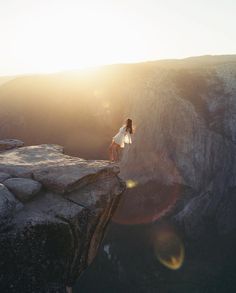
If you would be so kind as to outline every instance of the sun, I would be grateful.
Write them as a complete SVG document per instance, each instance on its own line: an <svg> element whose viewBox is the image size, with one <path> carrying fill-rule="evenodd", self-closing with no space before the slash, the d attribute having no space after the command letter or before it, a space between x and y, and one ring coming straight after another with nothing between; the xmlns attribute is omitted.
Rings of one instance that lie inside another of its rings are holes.
<svg viewBox="0 0 236 293"><path fill-rule="evenodd" d="M141 36L142 32L141 24L134 29L134 24L128 18L123 16L114 9L110 7L106 9L102 6L98 5L92 9L85 1L73 1L73 7L63 2L65 1L59 1L55 7L48 2L46 6L42 4L38 12L38 6L32 6L29 15L25 14L25 19L20 22L19 34L15 36L12 47L14 51L15 56L20 56L20 60L16 60L24 67L36 72L49 72L61 70L76 69L99 66L107 64L126 62L134 62L140 59L140 50L145 44L129 46L131 43L135 44Z"/></svg>

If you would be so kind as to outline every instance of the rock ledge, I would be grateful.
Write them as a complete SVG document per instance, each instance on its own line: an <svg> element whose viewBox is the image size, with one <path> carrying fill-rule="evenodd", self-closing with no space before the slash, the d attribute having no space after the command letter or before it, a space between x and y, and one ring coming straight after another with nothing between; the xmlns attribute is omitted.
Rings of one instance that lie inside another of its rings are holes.
<svg viewBox="0 0 236 293"><path fill-rule="evenodd" d="M0 272L1 292L65 292L65 286L71 286L83 271L92 261L102 240L107 226L117 206L120 196L125 189L125 184L117 175L119 171L118 167L108 161L91 161L65 155L61 146L44 144L45 145L22 147L4 151L0 153L0 171L3 176L0 192L1 225L0 244Z"/></svg>

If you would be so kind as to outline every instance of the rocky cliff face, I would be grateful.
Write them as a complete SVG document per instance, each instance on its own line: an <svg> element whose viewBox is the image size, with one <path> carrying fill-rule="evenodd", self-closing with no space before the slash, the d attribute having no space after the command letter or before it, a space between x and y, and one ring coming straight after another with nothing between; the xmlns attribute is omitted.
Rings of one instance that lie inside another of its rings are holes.
<svg viewBox="0 0 236 293"><path fill-rule="evenodd" d="M136 89L129 101L130 109L128 115L133 118L137 126L137 131L134 136L132 145L124 151L121 167L121 174L126 179L131 178L141 184L147 184L154 181L168 186L178 184L191 189L191 195L174 217L185 229L187 234L196 237L205 232L209 222L214 223L219 233L230 233L236 228L236 203L234 199L236 179L236 62L206 62L200 59L196 63L190 59L186 64L181 62L174 68L168 65L153 69L152 73L140 82L140 86ZM135 200L133 197L127 204L132 206ZM147 195L146 202L147 202L152 195Z"/></svg>
<svg viewBox="0 0 236 293"><path fill-rule="evenodd" d="M22 146L22 142L9 140L0 142L2 149L0 153L0 219L1 223L0 244L0 276L1 292L51 292L65 292L65 286L71 286L79 276L92 261L101 242L108 223L117 206L121 194L126 187L117 175L119 171L118 167L106 161L88 161L75 157L71 157L63 154L63 147L56 145L43 145L15 148L15 146ZM3 150L4 144L6 149L13 148L9 150Z"/></svg>

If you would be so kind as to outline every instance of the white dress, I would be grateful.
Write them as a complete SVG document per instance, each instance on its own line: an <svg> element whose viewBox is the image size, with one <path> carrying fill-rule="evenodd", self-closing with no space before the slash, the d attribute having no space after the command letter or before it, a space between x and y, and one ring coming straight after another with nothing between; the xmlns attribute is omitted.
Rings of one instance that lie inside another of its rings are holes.
<svg viewBox="0 0 236 293"><path fill-rule="evenodd" d="M126 132L126 126L122 126L119 130L119 131L113 138L114 142L120 145L121 148L124 148L125 144L125 143L130 144L132 143L130 131Z"/></svg>

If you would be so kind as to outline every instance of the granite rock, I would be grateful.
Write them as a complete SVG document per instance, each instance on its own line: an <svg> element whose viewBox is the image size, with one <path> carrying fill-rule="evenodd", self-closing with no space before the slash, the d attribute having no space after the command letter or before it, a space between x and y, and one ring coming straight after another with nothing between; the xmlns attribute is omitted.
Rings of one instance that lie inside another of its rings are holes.
<svg viewBox="0 0 236 293"><path fill-rule="evenodd" d="M12 176L21 175L17 170L21 168L41 183L36 183L31 179L19 178L12 178L5 181L14 194L10 193L6 187L1 184L1 226L6 232L0 234L0 273L1 292L41 292L65 292L65 287L72 285L80 275L93 260L104 235L107 226L118 204L121 195L125 189L125 184L117 175L119 171L118 167L108 161L88 161L75 157L71 157L63 154L63 148L57 145L41 145L20 148L6 151L0 154L0 172L7 172ZM35 190L37 186L37 195L32 197L30 201L24 201L24 206L16 211L15 202L20 202L14 197L16 196L22 199L22 193L32 196ZM42 189L38 188L42 183Z"/></svg>

